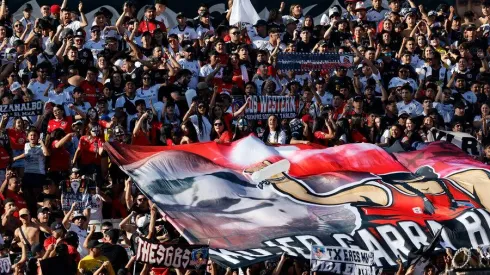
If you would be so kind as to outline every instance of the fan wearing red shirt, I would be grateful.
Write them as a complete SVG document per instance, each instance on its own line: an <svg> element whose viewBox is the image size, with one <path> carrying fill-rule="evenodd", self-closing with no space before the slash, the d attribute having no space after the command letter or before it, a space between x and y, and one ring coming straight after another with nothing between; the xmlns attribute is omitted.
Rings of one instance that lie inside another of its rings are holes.
<svg viewBox="0 0 490 275"><path fill-rule="evenodd" d="M166 33L167 31L166 27L164 23L160 22L155 19L156 15L156 8L153 6L147 6L145 9L145 14L144 18L140 23L138 29L138 33L143 33L147 31L151 33L152 37L155 30L158 29L162 30L162 32Z"/></svg>
<svg viewBox="0 0 490 275"><path fill-rule="evenodd" d="M218 118L214 120L213 125L213 129L211 133L211 140L213 140L218 143L222 143L224 144L231 143L231 142L233 138L232 134L228 129L226 125L222 119Z"/></svg>
<svg viewBox="0 0 490 275"><path fill-rule="evenodd" d="M92 174L96 171L101 176L101 157L103 150L103 140L99 137L101 130L99 125L91 123L89 126L89 134L81 137L79 143L78 147L75 153L73 160L73 165L78 161L79 166L82 174Z"/></svg>
<svg viewBox="0 0 490 275"><path fill-rule="evenodd" d="M66 117L64 111L64 109L62 105L56 105L53 109L53 114L54 118L49 120L48 124L47 133L51 133L57 129L61 129L62 130L66 133L71 133L72 131L71 126L73 121L72 120L71 116Z"/></svg>
<svg viewBox="0 0 490 275"><path fill-rule="evenodd" d="M2 200L9 198L13 200L15 205L18 209L26 208L27 204L23 196L20 192L21 182L20 178L18 178L16 174L9 170L6 175L5 179L0 188L0 192L2 196ZM15 212L13 216L18 217L18 212Z"/></svg>
<svg viewBox="0 0 490 275"><path fill-rule="evenodd" d="M98 71L95 67L90 67L87 71L86 80L82 81L80 85L80 88L82 88L85 97L85 101L91 104L92 107L95 107L99 96L102 96L102 93L104 89L104 87L101 83L97 81Z"/></svg>
<svg viewBox="0 0 490 275"><path fill-rule="evenodd" d="M53 181L57 183L63 180L63 176L68 174L68 172L70 169L70 154L64 145L68 142L71 141L75 133L71 133L67 134L61 129L56 129L50 136L51 144L49 144L51 152L49 163L49 176Z"/></svg>
<svg viewBox="0 0 490 275"><path fill-rule="evenodd" d="M333 120L331 115L329 115L329 118L317 117L314 124L313 129L313 134L315 139L315 143L322 144L320 145L328 146L328 142L335 137L335 133L333 125L335 123Z"/></svg>
<svg viewBox="0 0 490 275"><path fill-rule="evenodd" d="M24 147L27 140L26 134L24 130L24 122L21 117L15 117L14 120L13 127L6 130L10 147L12 150L11 154L12 158L22 155L24 152ZM12 163L11 167L16 170L16 171L19 176L23 176L25 161L23 158ZM8 121L8 116L2 116L2 122L0 126L0 130L4 129L5 125Z"/></svg>
<svg viewBox="0 0 490 275"><path fill-rule="evenodd" d="M147 130L150 130L145 128L149 127L146 125L149 118L149 112L145 112L138 120L135 125L135 127L133 131L133 134L132 145L136 145L147 146L152 145L150 141L149 131Z"/></svg>

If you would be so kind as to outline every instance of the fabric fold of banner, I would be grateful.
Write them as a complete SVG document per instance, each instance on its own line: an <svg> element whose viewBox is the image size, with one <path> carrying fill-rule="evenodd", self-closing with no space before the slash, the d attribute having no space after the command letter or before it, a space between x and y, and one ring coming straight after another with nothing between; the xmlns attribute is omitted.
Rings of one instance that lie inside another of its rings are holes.
<svg viewBox="0 0 490 275"><path fill-rule="evenodd" d="M490 220L490 199L486 194L490 187L489 166L477 161L451 143L435 142L420 151L390 154L373 144L352 144L328 148L307 145L267 146L255 137L249 136L229 145L210 143L168 147L143 147L115 144L105 144L110 155L135 182L139 189L166 213L169 221L192 244L206 243L210 240L209 256L219 263L233 268L246 266L285 253L291 256L309 258L312 245L344 247L374 252L374 265L385 268L394 267L398 256L405 262L412 250L429 244L431 237L442 227L441 238L447 247L473 247L490 242L489 230Z"/></svg>

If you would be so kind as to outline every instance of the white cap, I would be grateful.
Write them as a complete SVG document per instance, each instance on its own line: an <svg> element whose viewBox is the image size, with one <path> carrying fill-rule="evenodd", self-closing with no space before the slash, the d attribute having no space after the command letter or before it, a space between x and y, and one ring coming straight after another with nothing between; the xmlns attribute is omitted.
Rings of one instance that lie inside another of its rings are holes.
<svg viewBox="0 0 490 275"><path fill-rule="evenodd" d="M366 9L364 2L360 1L361 2L357 2L355 8L355 10L364 9Z"/></svg>
<svg viewBox="0 0 490 275"><path fill-rule="evenodd" d="M10 90L13 91L14 91L21 88L22 87L20 83L16 82L13 82L10 87Z"/></svg>

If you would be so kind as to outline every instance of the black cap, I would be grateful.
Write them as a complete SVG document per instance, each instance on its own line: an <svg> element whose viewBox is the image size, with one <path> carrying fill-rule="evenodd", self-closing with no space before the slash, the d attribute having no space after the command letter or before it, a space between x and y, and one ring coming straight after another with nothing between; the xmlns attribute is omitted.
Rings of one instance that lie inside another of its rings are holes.
<svg viewBox="0 0 490 275"><path fill-rule="evenodd" d="M58 230L64 230L64 228L62 224L63 223L57 222L52 222L50 226L51 230L55 231Z"/></svg>
<svg viewBox="0 0 490 275"><path fill-rule="evenodd" d="M261 19L259 20L258 20L254 26L255 27L263 26L267 26L267 22L265 20Z"/></svg>
<svg viewBox="0 0 490 275"><path fill-rule="evenodd" d="M37 214L42 213L40 212L48 211L49 213L50 209L47 207L42 207L37 210Z"/></svg>
<svg viewBox="0 0 490 275"><path fill-rule="evenodd" d="M27 3L24 8L24 11L32 11L33 9L32 5L28 3Z"/></svg>
<svg viewBox="0 0 490 275"><path fill-rule="evenodd" d="M176 18L185 17L185 16L182 12L178 12L176 15Z"/></svg>
<svg viewBox="0 0 490 275"><path fill-rule="evenodd" d="M359 96L356 96L352 99L356 102L362 102L363 101L362 97L358 95Z"/></svg>
<svg viewBox="0 0 490 275"><path fill-rule="evenodd" d="M82 31L77 31L74 36L75 37L79 37L84 38L85 36L84 32Z"/></svg>
<svg viewBox="0 0 490 275"><path fill-rule="evenodd" d="M333 110L334 108L332 105L328 104L323 106L323 110Z"/></svg>
<svg viewBox="0 0 490 275"><path fill-rule="evenodd" d="M103 246L103 243L101 243L96 240L90 240L87 245L87 248L90 249L95 248L99 248Z"/></svg>
<svg viewBox="0 0 490 275"><path fill-rule="evenodd" d="M73 30L69 28L65 28L65 30L64 28L60 35L61 38L66 38L68 36L72 36L74 35L74 31Z"/></svg>
<svg viewBox="0 0 490 275"><path fill-rule="evenodd" d="M105 17L105 15L103 11L100 10L98 11L94 14L94 17L101 16L101 15Z"/></svg>
<svg viewBox="0 0 490 275"><path fill-rule="evenodd" d="M471 30L476 30L477 29L475 24L471 24L467 25L464 29L465 31L468 30L473 29Z"/></svg>
<svg viewBox="0 0 490 275"><path fill-rule="evenodd" d="M320 84L321 85L325 84L325 79L321 78L320 78L315 81L315 85Z"/></svg>
<svg viewBox="0 0 490 275"><path fill-rule="evenodd" d="M79 93L83 93L83 89L80 87L75 87L72 92L73 93L78 92Z"/></svg>

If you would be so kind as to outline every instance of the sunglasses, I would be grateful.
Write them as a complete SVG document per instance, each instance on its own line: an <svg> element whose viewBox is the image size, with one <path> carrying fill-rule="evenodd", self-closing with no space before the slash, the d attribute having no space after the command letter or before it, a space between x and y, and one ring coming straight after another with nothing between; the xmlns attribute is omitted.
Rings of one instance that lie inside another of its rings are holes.
<svg viewBox="0 0 490 275"><path fill-rule="evenodd" d="M239 35L241 33L239 32L232 32L233 35Z"/></svg>
<svg viewBox="0 0 490 275"><path fill-rule="evenodd" d="M96 29L95 30L91 30L92 33L98 33L101 31Z"/></svg>
<svg viewBox="0 0 490 275"><path fill-rule="evenodd" d="M150 80L152 78L146 77L141 78L144 80Z"/></svg>
<svg viewBox="0 0 490 275"><path fill-rule="evenodd" d="M139 202L145 201L148 199L144 198L140 198L136 200Z"/></svg>
<svg viewBox="0 0 490 275"><path fill-rule="evenodd" d="M14 27L20 27L21 25L22 24L18 24L14 25Z"/></svg>
<svg viewBox="0 0 490 275"><path fill-rule="evenodd" d="M214 126L222 126L224 124L220 123L214 123Z"/></svg>

